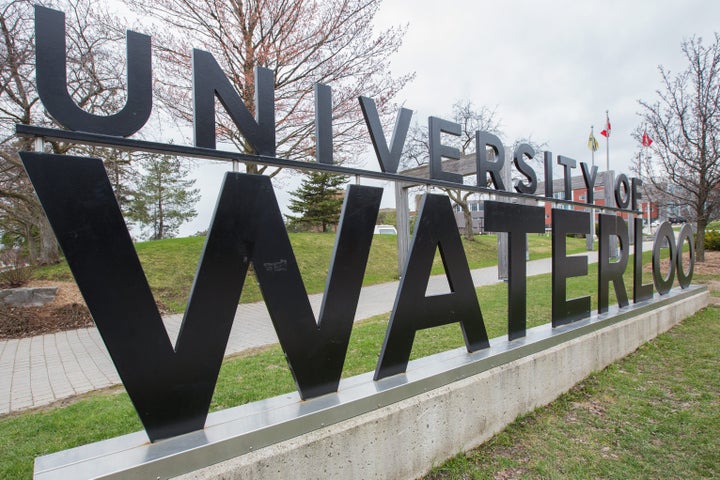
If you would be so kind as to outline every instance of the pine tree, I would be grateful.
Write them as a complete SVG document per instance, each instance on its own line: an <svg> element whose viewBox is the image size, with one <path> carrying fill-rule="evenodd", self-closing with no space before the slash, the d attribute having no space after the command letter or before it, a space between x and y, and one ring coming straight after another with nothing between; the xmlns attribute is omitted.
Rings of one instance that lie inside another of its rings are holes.
<svg viewBox="0 0 720 480"><path fill-rule="evenodd" d="M199 199L199 189L192 188L196 180L186 178L188 174L188 169L181 160L170 156L165 155L151 157L141 161L144 173L138 182L130 213L127 217L138 222L143 228L143 232L149 239L154 240L174 237L183 223L190 220L196 216L197 212L194 207Z"/></svg>
<svg viewBox="0 0 720 480"><path fill-rule="evenodd" d="M299 216L287 216L290 225L306 225L311 228L320 226L322 232L327 232L330 227L338 224L343 202L343 191L342 187L347 181L347 177L325 172L313 172L306 175L299 188L291 194L296 198L291 199L289 209Z"/></svg>

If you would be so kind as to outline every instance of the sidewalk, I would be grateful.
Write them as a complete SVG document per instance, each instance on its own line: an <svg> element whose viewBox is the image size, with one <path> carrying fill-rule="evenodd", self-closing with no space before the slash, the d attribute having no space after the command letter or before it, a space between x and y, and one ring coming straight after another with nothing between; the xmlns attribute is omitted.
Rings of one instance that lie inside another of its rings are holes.
<svg viewBox="0 0 720 480"><path fill-rule="evenodd" d="M96 328L86 328L21 339L0 340L0 415L48 405L57 401L121 383L119 377ZM264 302L239 305L226 349L227 356L249 349L277 343L277 338ZM393 306L399 283L397 281L362 288L354 321L390 312ZM496 266L471 271L475 287L499 283ZM551 272L551 258L527 262L527 276ZM449 288L444 275L430 277L427 294L439 294L447 292ZM176 314L164 318L169 337L175 342L183 315ZM323 294L309 295L312 307L317 317ZM590 263L597 262L597 251L584 253Z"/></svg>

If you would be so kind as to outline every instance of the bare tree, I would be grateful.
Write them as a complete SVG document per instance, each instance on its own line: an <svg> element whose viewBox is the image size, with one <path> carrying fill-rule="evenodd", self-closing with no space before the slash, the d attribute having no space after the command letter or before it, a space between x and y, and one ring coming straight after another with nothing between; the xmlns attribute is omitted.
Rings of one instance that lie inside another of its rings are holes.
<svg viewBox="0 0 720 480"><path fill-rule="evenodd" d="M18 151L35 149L31 139L15 137L15 124L54 125L43 109L35 87L35 54L33 2L29 0L13 0L0 7L0 29L2 36L0 47L0 231L9 232L25 245L32 262L44 264L57 261L59 252L56 241L17 155ZM102 28L100 19L106 15L88 2L80 0L62 0L48 5L66 11L67 79L69 92L79 107L93 113L102 114L113 113L124 101L124 49L118 43L124 42L124 34L119 35ZM53 142L45 147L56 153L91 153L90 149L80 149L64 142Z"/></svg>
<svg viewBox="0 0 720 480"><path fill-rule="evenodd" d="M306 161L314 156L314 83L324 83L333 89L333 144L336 161L342 162L352 157L353 147L366 135L357 97L363 95L376 98L381 114L411 75L393 77L389 72L388 57L400 47L404 29L395 28L376 33L372 31L372 21L380 4L380 0L329 0L321 2L306 0L127 0L129 7L151 21L147 28L152 31L157 58L155 62L156 98L167 111L190 122L193 116L189 76L192 47L211 52L251 113L255 115L253 70L256 66L274 70L277 156ZM225 111L218 111L216 131L218 141L231 144L241 152L254 153ZM247 172L275 174L260 165L247 164Z"/></svg>
<svg viewBox="0 0 720 480"><path fill-rule="evenodd" d="M452 108L452 121L462 126L460 137L450 136L445 143L456 146L460 152L461 156L474 155L475 151L475 132L481 130L500 135L500 123L495 111L483 106L476 108L471 101L464 99L456 102ZM408 133L408 139L403 154L402 163L404 167L409 168L427 164L429 160L429 146L427 129L415 124ZM466 227L463 234L467 240L474 240L472 225L472 216L469 204L469 200L474 191L451 188L443 188L453 203L459 206L463 214Z"/></svg>
<svg viewBox="0 0 720 480"><path fill-rule="evenodd" d="M38 99L33 87L34 81L33 69L34 57L31 2L26 1L13 1L4 5L0 14L0 28L2 35L0 66L0 206L3 233L13 236L13 244L26 237L25 247L32 262L53 262L57 257L57 247L47 224L43 220L42 211L22 167L16 151L32 149L32 142L27 139L19 139L14 136L14 123L29 123L38 117L35 107ZM44 240L49 238L53 240L49 245Z"/></svg>
<svg viewBox="0 0 720 480"><path fill-rule="evenodd" d="M720 204L720 36L715 34L713 43L705 45L700 38L694 37L682 43L681 48L688 61L687 69L675 75L661 66L662 88L656 91L658 100L651 102L639 100L643 109L640 116L654 142L651 146L652 155L640 156L639 170L643 179L681 205L690 205L697 227L695 245L696 262L704 262L704 237L706 225L718 211Z"/></svg>

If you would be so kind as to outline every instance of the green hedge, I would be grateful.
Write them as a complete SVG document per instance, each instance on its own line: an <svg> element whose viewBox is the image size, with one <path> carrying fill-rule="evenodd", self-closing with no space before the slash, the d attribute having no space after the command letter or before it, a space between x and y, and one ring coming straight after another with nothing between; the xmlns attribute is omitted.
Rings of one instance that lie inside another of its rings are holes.
<svg viewBox="0 0 720 480"><path fill-rule="evenodd" d="M716 230L710 230L705 233L704 245L706 250L711 250L720 251L720 232Z"/></svg>

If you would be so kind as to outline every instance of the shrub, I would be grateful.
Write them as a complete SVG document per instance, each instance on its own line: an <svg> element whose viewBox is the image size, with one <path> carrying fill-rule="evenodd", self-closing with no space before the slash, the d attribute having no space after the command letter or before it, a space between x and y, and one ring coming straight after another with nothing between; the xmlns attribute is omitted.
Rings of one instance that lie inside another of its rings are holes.
<svg viewBox="0 0 720 480"><path fill-rule="evenodd" d="M0 288L14 288L23 286L31 279L33 271L32 267L28 266L26 261L19 249L4 249L0 254L0 283Z"/></svg>
<svg viewBox="0 0 720 480"><path fill-rule="evenodd" d="M704 241L704 246L706 250L720 251L720 232L713 230L709 230L711 231L706 231Z"/></svg>
<svg viewBox="0 0 720 480"><path fill-rule="evenodd" d="M0 272L0 288L15 288L23 286L31 279L33 271L32 267L27 266L25 267L19 267L13 268Z"/></svg>

